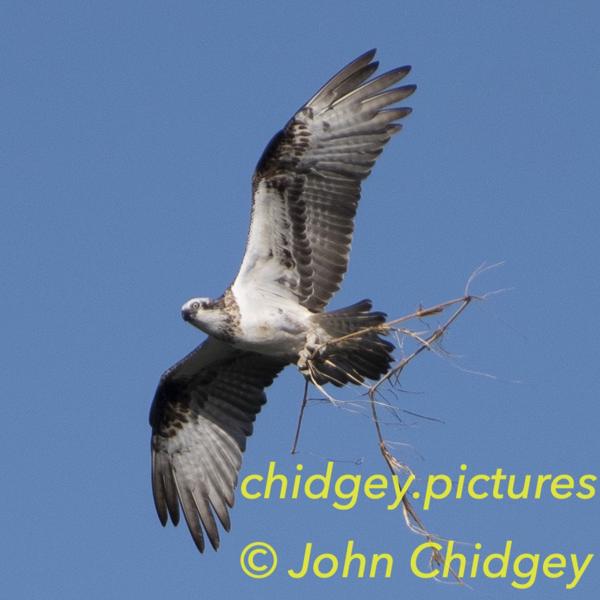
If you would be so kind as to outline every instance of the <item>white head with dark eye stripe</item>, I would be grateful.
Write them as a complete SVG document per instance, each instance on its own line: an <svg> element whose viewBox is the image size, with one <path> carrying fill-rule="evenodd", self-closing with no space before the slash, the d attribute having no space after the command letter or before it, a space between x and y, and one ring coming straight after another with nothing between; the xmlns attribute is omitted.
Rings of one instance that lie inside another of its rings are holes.
<svg viewBox="0 0 600 600"><path fill-rule="evenodd" d="M201 297L189 299L182 307L181 312L183 319L208 334L218 336L225 326L227 322L227 315L222 304L209 298Z"/></svg>

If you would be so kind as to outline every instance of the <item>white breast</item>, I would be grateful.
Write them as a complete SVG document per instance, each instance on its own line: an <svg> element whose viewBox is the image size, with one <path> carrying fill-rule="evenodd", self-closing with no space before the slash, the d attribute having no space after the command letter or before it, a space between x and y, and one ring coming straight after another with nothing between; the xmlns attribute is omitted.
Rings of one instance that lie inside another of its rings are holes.
<svg viewBox="0 0 600 600"><path fill-rule="evenodd" d="M275 296L271 289L249 288L245 287L241 288L234 285L232 290L240 312L240 335L235 345L241 348L271 355L285 356L297 354L304 345L310 323L309 319L312 313L302 306L288 298Z"/></svg>

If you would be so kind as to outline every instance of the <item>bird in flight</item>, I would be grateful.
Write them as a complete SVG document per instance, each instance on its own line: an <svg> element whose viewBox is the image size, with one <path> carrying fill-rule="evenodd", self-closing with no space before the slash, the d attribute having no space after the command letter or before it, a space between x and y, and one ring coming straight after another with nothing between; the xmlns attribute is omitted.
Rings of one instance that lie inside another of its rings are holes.
<svg viewBox="0 0 600 600"><path fill-rule="evenodd" d="M371 311L371 302L366 299L346 308L324 312L325 307L340 285L346 270L361 187L386 143L402 128L398 121L411 113L411 108L394 106L415 92L415 85L393 86L411 71L406 65L372 78L378 66L373 49L360 56L332 77L270 141L257 165L252 182L253 197L250 228L241 267L231 286L218 299L196 297L182 305L182 318L208 335L207 340L161 375L150 412L153 496L160 523L179 523L180 507L196 546L203 553L206 536L215 550L220 544L216 518L227 532L230 528L229 508L233 506L235 488L247 437L251 435L255 418L266 400L265 390L284 367L294 363L306 378L319 386L328 383L338 386L378 379L389 370L394 346L372 328L385 322L385 313Z"/></svg>

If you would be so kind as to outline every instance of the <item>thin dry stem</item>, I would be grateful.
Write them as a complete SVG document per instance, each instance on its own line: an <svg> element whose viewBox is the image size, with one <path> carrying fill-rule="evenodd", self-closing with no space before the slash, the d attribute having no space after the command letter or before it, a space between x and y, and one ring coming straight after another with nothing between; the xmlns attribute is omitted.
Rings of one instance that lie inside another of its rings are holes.
<svg viewBox="0 0 600 600"><path fill-rule="evenodd" d="M474 300L483 300L498 292L491 292L481 296L471 294L470 289L473 282L479 275L502 264L485 265L485 263L476 268L468 279L462 296L428 307L420 307L410 314L388 321L383 324L361 329L319 345L315 350L315 355L325 352L329 348L354 337L361 336L368 332L374 332L395 337L398 348L403 348L405 339L411 339L418 345L415 349L398 361L376 382L369 386L362 384L368 389L367 394L380 452L392 475L396 475L401 471L411 473L410 468L395 457L383 435L382 424L378 411L379 406L391 411L399 419L397 409L382 394L382 386L387 382L389 386L388 391L393 392L395 387L399 385L400 377L406 367L425 350L431 350L440 354L439 343L449 328ZM430 541L443 539L429 531L405 494L402 499L402 507L405 523L410 530ZM423 332L418 332L401 325L416 320L423 320L446 313L453 309L446 320L427 335ZM314 362L308 360L309 379L321 393L335 405L339 406L344 403L330 395L318 382L318 370ZM307 401L306 388L292 452L296 451L304 411ZM445 559L442 552L432 549L431 563L440 566L444 564ZM464 583L452 569L450 571L457 583Z"/></svg>

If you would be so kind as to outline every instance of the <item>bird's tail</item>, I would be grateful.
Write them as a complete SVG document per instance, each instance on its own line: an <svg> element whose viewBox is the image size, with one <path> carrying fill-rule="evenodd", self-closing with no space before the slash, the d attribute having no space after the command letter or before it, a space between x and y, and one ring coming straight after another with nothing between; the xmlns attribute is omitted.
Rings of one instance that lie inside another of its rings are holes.
<svg viewBox="0 0 600 600"><path fill-rule="evenodd" d="M361 384L366 379L377 380L388 371L393 360L394 345L380 336L386 333L384 328L372 329L384 324L387 315L382 312L370 312L372 305L370 300L366 299L350 306L333 311L315 315L311 318L326 335L326 340L318 339L313 347L307 347L298 364L301 371L312 381L318 384L331 383L337 386L342 386L348 383Z"/></svg>

